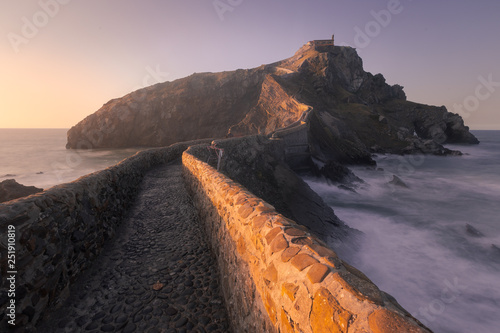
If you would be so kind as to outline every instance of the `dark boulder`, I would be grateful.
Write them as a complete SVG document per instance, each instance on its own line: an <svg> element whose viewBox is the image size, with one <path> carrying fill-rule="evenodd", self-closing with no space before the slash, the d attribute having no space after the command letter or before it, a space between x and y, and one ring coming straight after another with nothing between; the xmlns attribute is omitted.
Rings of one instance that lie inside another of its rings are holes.
<svg viewBox="0 0 500 333"><path fill-rule="evenodd" d="M361 183L364 181L356 176L349 168L342 164L335 161L329 161L321 167L319 167L314 163L312 167L312 172L315 176L319 177L324 176L328 181L345 185L349 185L353 183Z"/></svg>
<svg viewBox="0 0 500 333"><path fill-rule="evenodd" d="M32 186L25 186L16 182L14 179L8 179L0 182L0 202L4 202L16 199L38 193L43 191L43 189Z"/></svg>
<svg viewBox="0 0 500 333"><path fill-rule="evenodd" d="M409 187L402 179L395 175L393 175L393 179L387 183L390 185L395 186L402 188L409 188Z"/></svg>
<svg viewBox="0 0 500 333"><path fill-rule="evenodd" d="M476 237L484 237L484 234L477 229L471 225L470 224L466 224L465 228L466 232L469 236Z"/></svg>

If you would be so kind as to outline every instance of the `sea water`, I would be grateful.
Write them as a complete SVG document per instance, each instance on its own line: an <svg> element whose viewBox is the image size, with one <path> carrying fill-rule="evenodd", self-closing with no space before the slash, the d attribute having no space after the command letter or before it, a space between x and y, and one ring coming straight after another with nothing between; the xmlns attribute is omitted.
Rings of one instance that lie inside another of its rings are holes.
<svg viewBox="0 0 500 333"><path fill-rule="evenodd" d="M52 186L74 180L82 176L113 165L137 152L140 148L118 149L65 150L67 129L0 129L0 181L7 179L14 179L19 183L28 186L34 186L46 189Z"/></svg>
<svg viewBox="0 0 500 333"><path fill-rule="evenodd" d="M350 226L364 232L358 249L345 250L340 255L363 272L383 290L394 296L402 306L435 332L449 333L454 332L500 332L500 131L473 131L481 142L477 145L458 146L454 145L447 148L463 151L464 155L457 157L380 155L376 157L377 168L353 167L354 173L365 181L354 193L317 179L305 178L308 183L334 210L337 216ZM388 184L393 178L396 174L408 187Z"/></svg>

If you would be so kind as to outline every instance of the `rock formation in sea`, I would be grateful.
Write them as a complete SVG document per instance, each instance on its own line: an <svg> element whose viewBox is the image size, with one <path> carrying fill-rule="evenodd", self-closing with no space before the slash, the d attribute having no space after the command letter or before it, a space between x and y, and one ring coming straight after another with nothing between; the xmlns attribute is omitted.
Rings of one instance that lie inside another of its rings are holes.
<svg viewBox="0 0 500 333"><path fill-rule="evenodd" d="M170 82L161 83L139 90L110 101L68 131L67 148L111 148L141 146L165 146L176 142L204 138L217 138L255 134L267 135L276 130L307 118L311 152L316 159L326 162L332 160L341 163L372 163L371 153L396 153L400 154L423 153L442 155L459 153L442 147L446 143L478 143L459 115L448 112L445 107L430 106L407 101L402 85L388 85L381 74L374 75L364 71L361 59L354 48L337 46L319 46L309 43L301 48L290 58L253 69L216 73L200 73Z"/></svg>
<svg viewBox="0 0 500 333"><path fill-rule="evenodd" d="M0 203L16 199L43 191L43 189L32 186L25 186L16 182L14 179L8 179L0 182Z"/></svg>

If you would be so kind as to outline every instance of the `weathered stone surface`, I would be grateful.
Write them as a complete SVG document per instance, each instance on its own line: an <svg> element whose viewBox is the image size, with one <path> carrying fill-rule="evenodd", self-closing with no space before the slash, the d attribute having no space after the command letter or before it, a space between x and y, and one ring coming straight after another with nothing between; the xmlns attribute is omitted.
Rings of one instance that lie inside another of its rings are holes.
<svg viewBox="0 0 500 333"><path fill-rule="evenodd" d="M305 246L315 253L322 257L329 257L336 258L338 257L336 253L332 250L325 247L321 245L312 243L314 244L307 245Z"/></svg>
<svg viewBox="0 0 500 333"><path fill-rule="evenodd" d="M295 301L295 297L297 292L299 288L300 287L292 283L284 283L282 286L282 295L287 295L288 297L291 301Z"/></svg>
<svg viewBox="0 0 500 333"><path fill-rule="evenodd" d="M277 319L277 314L276 307L275 303L273 299L269 293L266 293L264 301L264 305L271 321L274 325L276 323Z"/></svg>
<svg viewBox="0 0 500 333"><path fill-rule="evenodd" d="M247 218L254 210L254 208L248 204L243 206L238 210L238 212L243 219Z"/></svg>
<svg viewBox="0 0 500 333"><path fill-rule="evenodd" d="M240 205L244 203L248 200L248 196L244 194L237 197L237 199L235 203L236 205Z"/></svg>
<svg viewBox="0 0 500 333"><path fill-rule="evenodd" d="M353 266L344 261L342 261L342 265L345 267L348 272L365 281L369 283L373 283L365 274Z"/></svg>
<svg viewBox="0 0 500 333"><path fill-rule="evenodd" d="M273 226L278 226L287 227L295 224L295 222L289 219L282 216L280 216L274 221L273 222Z"/></svg>
<svg viewBox="0 0 500 333"><path fill-rule="evenodd" d="M280 317L282 326L281 327L281 332L288 333L294 333L295 331L293 327L285 310L283 309L281 309L281 315Z"/></svg>
<svg viewBox="0 0 500 333"><path fill-rule="evenodd" d="M319 261L307 254L302 253L293 257L290 261L292 265L300 271L301 271L310 266L318 262Z"/></svg>
<svg viewBox="0 0 500 333"><path fill-rule="evenodd" d="M259 216L253 219L253 226L254 230L259 230L269 221L269 217L266 215L261 215L263 216Z"/></svg>
<svg viewBox="0 0 500 333"><path fill-rule="evenodd" d="M246 246L245 241L242 235L238 238L237 245L237 250L240 255L243 256L246 254Z"/></svg>
<svg viewBox="0 0 500 333"><path fill-rule="evenodd" d="M391 311L385 309L381 309L373 312L369 317L369 325L371 329L374 333L412 333L431 332L415 324L417 323L412 323L405 319L399 315Z"/></svg>
<svg viewBox="0 0 500 333"><path fill-rule="evenodd" d="M314 242L313 241L310 237L296 237L297 238L294 238L290 241L294 244L301 245L313 245Z"/></svg>
<svg viewBox="0 0 500 333"><path fill-rule="evenodd" d="M271 242L270 246L271 254L281 251L285 249L289 246L288 242L284 236L283 235L279 235Z"/></svg>
<svg viewBox="0 0 500 333"><path fill-rule="evenodd" d="M285 231L286 234L290 236L304 236L306 233L302 230L295 228L286 228Z"/></svg>
<svg viewBox="0 0 500 333"><path fill-rule="evenodd" d="M300 247L294 246L287 248L286 250L282 252L281 256L281 260L284 262L287 262L295 256L300 251Z"/></svg>
<svg viewBox="0 0 500 333"><path fill-rule="evenodd" d="M311 282L312 283L318 283L323 281L323 279L327 276L330 271L329 267L323 264L319 263L314 263L308 271L307 276Z"/></svg>
<svg viewBox="0 0 500 333"><path fill-rule="evenodd" d="M276 283L278 280L278 272L275 267L274 264L272 264L264 271L263 275L264 279L265 279L271 282Z"/></svg>
<svg viewBox="0 0 500 333"><path fill-rule="evenodd" d="M267 233L265 237L268 245L269 244L270 244L278 234L282 232L282 228L278 227L276 227L271 230L271 231Z"/></svg>
<svg viewBox="0 0 500 333"><path fill-rule="evenodd" d="M258 213L263 213L270 212L274 211L274 207L270 206L271 205L264 204L262 203L255 207L255 211Z"/></svg>
<svg viewBox="0 0 500 333"><path fill-rule="evenodd" d="M350 293L355 296L361 300L365 299L372 302L376 304L383 304L382 296L378 287L374 285L371 281L360 278L353 274L346 272L339 271L333 274L334 279L345 289Z"/></svg>
<svg viewBox="0 0 500 333"><path fill-rule="evenodd" d="M350 318L351 318L352 314L342 308L329 291L325 288L321 288L314 294L313 301L313 306L311 314L311 325L313 332L326 333L335 332L347 332Z"/></svg>

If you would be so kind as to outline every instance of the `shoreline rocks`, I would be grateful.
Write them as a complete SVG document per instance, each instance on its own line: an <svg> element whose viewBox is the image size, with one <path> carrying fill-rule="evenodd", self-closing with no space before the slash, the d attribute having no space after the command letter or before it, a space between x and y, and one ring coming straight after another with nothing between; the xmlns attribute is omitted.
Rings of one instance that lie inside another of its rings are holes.
<svg viewBox="0 0 500 333"><path fill-rule="evenodd" d="M32 186L27 186L20 184L14 179L7 179L0 182L0 203L5 202L38 193L43 191L43 189Z"/></svg>

